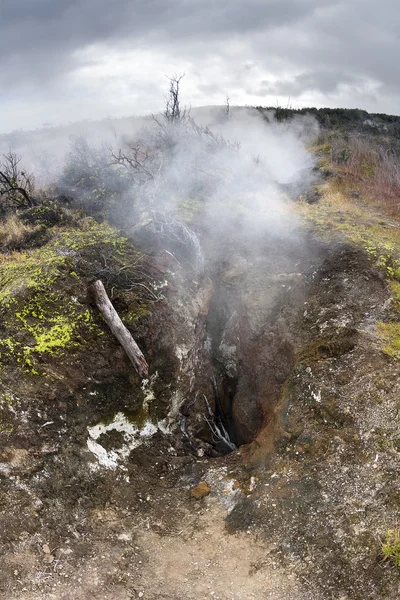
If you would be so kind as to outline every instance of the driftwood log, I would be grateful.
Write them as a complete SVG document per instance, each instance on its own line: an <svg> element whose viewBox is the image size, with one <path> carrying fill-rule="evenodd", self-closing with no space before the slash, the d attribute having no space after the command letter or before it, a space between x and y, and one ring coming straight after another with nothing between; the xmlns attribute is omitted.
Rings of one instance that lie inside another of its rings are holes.
<svg viewBox="0 0 400 600"><path fill-rule="evenodd" d="M118 314L110 301L103 284L100 280L96 280L92 287L96 304L99 310L102 314L113 335L117 338L140 377L148 377L148 365L143 354L126 327L121 320Z"/></svg>

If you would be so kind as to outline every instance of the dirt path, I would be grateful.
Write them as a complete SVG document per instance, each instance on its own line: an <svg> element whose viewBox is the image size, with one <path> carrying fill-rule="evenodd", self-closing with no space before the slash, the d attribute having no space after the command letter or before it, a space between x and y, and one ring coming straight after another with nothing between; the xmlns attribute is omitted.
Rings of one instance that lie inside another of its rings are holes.
<svg viewBox="0 0 400 600"><path fill-rule="evenodd" d="M173 534L160 535L143 525L121 530L120 521L117 515L111 511L96 514L96 519L109 530L104 540L89 542L84 559L76 570L69 562L69 553L65 554L56 568L43 566L43 571L32 569L32 586L16 596L10 592L3 600L130 600L134 598L176 600L207 598L215 600L256 600L267 598L274 600L304 599L313 597L304 592L295 575L281 568L274 559L273 546L265 544L250 533L228 533L224 526L225 509L213 497L201 501L202 505L198 514L188 513L180 524L181 530ZM25 566L33 561L29 550L25 557ZM124 559L128 554L131 558L128 562Z"/></svg>

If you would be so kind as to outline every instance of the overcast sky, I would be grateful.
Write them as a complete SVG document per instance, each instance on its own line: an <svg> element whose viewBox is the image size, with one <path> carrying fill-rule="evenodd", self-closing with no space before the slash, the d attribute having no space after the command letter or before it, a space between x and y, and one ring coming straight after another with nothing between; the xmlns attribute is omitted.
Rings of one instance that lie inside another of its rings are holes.
<svg viewBox="0 0 400 600"><path fill-rule="evenodd" d="M400 3L395 0L209 0L0 0L0 132L39 127L44 123L61 124L79 120L145 114L161 109L167 85L166 75L184 72L183 99L194 106L223 103L228 93L232 104L268 105L361 107L374 112L400 114Z"/></svg>

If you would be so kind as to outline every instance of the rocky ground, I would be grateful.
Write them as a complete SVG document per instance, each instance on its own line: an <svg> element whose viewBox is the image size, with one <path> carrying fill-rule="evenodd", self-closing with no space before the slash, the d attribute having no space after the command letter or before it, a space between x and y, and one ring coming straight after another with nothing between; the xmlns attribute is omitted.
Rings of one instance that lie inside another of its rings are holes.
<svg viewBox="0 0 400 600"><path fill-rule="evenodd" d="M400 591L399 569L383 559L381 551L385 531L398 523L400 502L399 348L400 338L396 271L400 254L400 233L396 224L327 183L318 203L299 202L280 222L279 229L257 230L250 239L238 230L222 239L204 226L200 229L206 268L197 270L161 249L145 254L109 227L87 219L53 227L44 240L31 249L2 255L0 265L1 290L0 525L1 596L8 600L100 600L213 598L222 600L257 599L398 599ZM90 282L101 278L115 306L151 365L149 379L140 380L98 313L90 293ZM232 452L213 435L204 418L210 416L205 398L239 449Z"/></svg>

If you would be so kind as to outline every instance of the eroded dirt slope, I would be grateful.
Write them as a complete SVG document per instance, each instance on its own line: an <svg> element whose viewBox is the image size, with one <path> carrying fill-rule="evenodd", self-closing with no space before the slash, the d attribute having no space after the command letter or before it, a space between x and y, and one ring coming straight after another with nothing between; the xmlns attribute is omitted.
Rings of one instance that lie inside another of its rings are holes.
<svg viewBox="0 0 400 600"><path fill-rule="evenodd" d="M263 236L249 244L246 239L208 239L208 269L199 273L180 265L167 252L146 256L110 228L92 222L53 231L47 244L30 252L1 257L1 353L0 508L1 594L5 599L34 600L165 598L274 599L398 599L400 574L381 558L382 537L387 527L397 523L399 511L399 395L396 328L398 321L395 268L400 255L396 228L379 217L356 218L328 195L317 205L299 207L306 221L287 220L276 235ZM115 306L143 350L150 365L150 379L141 382L99 316L88 291L93 278L103 279ZM207 425L205 395L215 415L219 412L239 450L229 454ZM204 496L196 498L192 491L201 481ZM381 240L390 231L390 252ZM355 236L364 227L364 238Z"/></svg>

